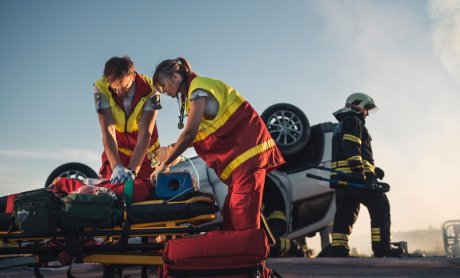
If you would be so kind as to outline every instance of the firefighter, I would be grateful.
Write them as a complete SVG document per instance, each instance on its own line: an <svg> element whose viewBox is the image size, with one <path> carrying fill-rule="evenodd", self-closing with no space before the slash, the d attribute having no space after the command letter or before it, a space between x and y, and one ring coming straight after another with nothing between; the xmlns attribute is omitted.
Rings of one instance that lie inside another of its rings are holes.
<svg viewBox="0 0 460 278"><path fill-rule="evenodd" d="M183 127L183 118L188 115L187 124L165 160L161 161L152 175L152 179L156 180L158 174L168 169L170 163L192 145L199 156L213 169L223 182L228 185L228 192L223 207L224 229L229 230L243 230L251 228L260 228L260 213L265 176L269 172L284 163L284 159L274 141L271 137L263 121L252 107L236 90L219 80L198 76L192 71L189 62L183 58L165 60L159 64L154 74L153 79L158 91L178 99L180 106L179 128Z"/></svg>
<svg viewBox="0 0 460 278"><path fill-rule="evenodd" d="M147 153L155 151L159 146L158 134L156 124L157 110L161 109L160 100L160 95L154 88L151 78L136 72L132 61L128 56L123 57L112 57L106 62L102 80L98 80L94 83L96 108L102 133L102 138L104 149L102 156L102 165L99 171L100 177L108 179L114 184L124 182L135 177L142 178L149 178L152 171Z"/></svg>
<svg viewBox="0 0 460 278"><path fill-rule="evenodd" d="M379 168L375 167L371 145L371 138L365 126L365 119L369 115L369 111L377 108L373 99L365 93L353 93L347 98L345 107L335 112L334 115L340 123L334 130L332 142L332 169L348 174L348 176L335 172L331 172L331 180L337 180L341 185L335 187L336 209L332 234L332 243L321 252L318 256L331 257L349 257L350 249L348 243L348 238L359 213L360 203L368 208L371 220L371 230L372 248L375 257L398 256L402 254L401 249L391 249L390 244L390 207L388 199L385 193L366 189L347 187L345 182L352 182L365 185L383 178L384 172Z"/></svg>

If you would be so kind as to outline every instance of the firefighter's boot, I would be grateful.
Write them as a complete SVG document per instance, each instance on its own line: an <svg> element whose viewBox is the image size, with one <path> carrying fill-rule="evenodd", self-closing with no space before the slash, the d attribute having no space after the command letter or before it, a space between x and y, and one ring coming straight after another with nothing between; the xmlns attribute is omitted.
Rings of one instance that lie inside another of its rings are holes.
<svg viewBox="0 0 460 278"><path fill-rule="evenodd" d="M401 257L404 255L404 251L402 249L398 248L389 247L385 249L378 249L374 251L374 257L378 258L387 257Z"/></svg>
<svg viewBox="0 0 460 278"><path fill-rule="evenodd" d="M332 243L323 249L318 255L318 257L349 257L350 255L350 249L348 245L348 236L347 234L339 233L332 233Z"/></svg>
<svg viewBox="0 0 460 278"><path fill-rule="evenodd" d="M350 250L343 246L336 246L328 245L319 253L317 257L349 257L350 255Z"/></svg>
<svg viewBox="0 0 460 278"><path fill-rule="evenodd" d="M395 248L391 247L390 240L390 232L384 228L382 232L380 228L371 228L372 244L372 249L374 253L374 257L378 258L387 257L401 257L405 254L404 248L399 248L401 247Z"/></svg>

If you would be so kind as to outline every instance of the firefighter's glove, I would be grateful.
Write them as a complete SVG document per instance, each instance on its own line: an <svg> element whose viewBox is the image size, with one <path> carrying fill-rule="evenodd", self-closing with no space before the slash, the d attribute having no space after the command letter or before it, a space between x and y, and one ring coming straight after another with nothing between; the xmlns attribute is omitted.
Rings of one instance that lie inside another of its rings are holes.
<svg viewBox="0 0 460 278"><path fill-rule="evenodd" d="M127 172L130 171L121 164L118 164L113 168L112 173L110 180L111 183L114 184L123 183L128 180L130 176L129 176Z"/></svg>
<svg viewBox="0 0 460 278"><path fill-rule="evenodd" d="M384 178L385 174L385 173L381 168L377 167L375 167L375 174L378 179L382 180Z"/></svg>

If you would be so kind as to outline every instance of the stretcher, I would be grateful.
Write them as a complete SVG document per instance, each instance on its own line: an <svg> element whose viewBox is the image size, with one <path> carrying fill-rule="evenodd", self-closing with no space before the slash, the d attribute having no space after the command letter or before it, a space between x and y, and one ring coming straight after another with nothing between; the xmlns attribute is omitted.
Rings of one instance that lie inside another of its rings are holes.
<svg viewBox="0 0 460 278"><path fill-rule="evenodd" d="M40 273L40 267L51 261L58 261L64 265L69 265L66 277L73 277L71 273L71 267L73 263L98 263L106 265L142 265L141 277L147 277L147 265L162 265L163 261L161 255L167 240L184 235L201 233L212 229L210 225L202 225L215 219L219 209L211 195L203 193L195 192L182 200L173 200L166 202L162 200L153 200L125 205L122 221L110 228L87 228L62 230L58 228L54 231L41 234L27 234L18 230L14 230L11 220L11 215L5 214L0 214L0 261L6 266L5 260L17 260L17 256L27 256L31 258L30 265L34 266L35 277L43 277Z"/></svg>

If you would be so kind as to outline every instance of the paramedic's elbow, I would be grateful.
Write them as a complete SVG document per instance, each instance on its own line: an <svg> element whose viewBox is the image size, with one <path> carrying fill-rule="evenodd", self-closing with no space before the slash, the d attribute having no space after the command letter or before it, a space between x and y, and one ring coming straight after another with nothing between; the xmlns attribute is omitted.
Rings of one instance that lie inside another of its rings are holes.
<svg viewBox="0 0 460 278"><path fill-rule="evenodd" d="M186 147L188 147L192 145L193 141L196 136L196 132L192 130L185 130L183 134L183 142Z"/></svg>

